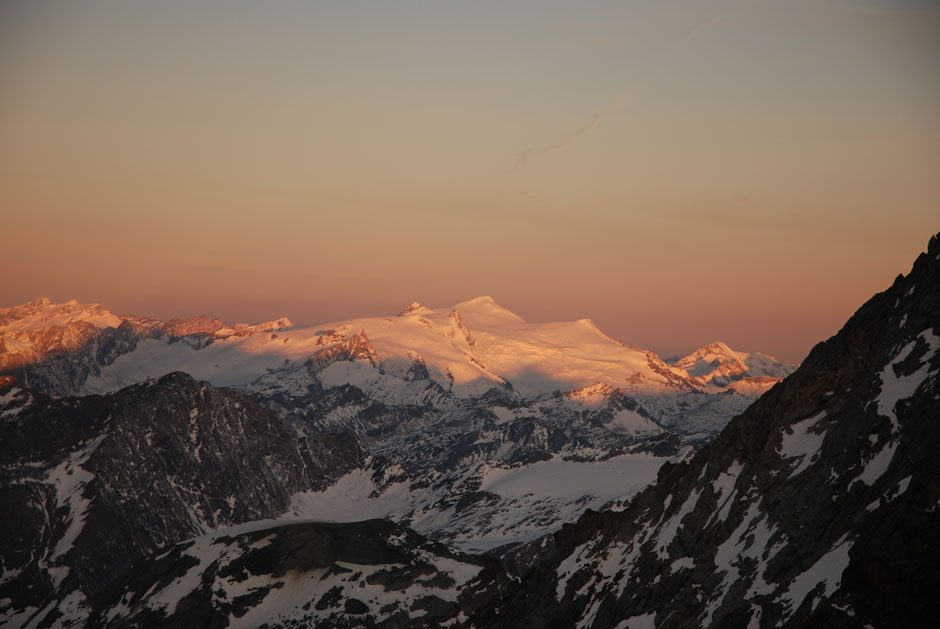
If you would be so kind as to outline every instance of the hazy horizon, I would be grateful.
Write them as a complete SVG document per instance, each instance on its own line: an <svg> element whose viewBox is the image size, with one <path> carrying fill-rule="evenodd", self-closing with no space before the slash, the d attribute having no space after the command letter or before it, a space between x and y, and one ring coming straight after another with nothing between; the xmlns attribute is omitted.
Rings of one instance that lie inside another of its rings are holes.
<svg viewBox="0 0 940 629"><path fill-rule="evenodd" d="M794 363L838 329L859 306L906 271L940 224L940 72L940 7L922 0L681 1L667 5L642 1L538 2L249 2L7 2L0 10L0 222L4 239L0 261L7 272L0 300L6 307L41 297L101 303L115 312L169 318L205 314L231 323L290 316L298 325L396 313L413 299L438 308L486 294L530 322L590 318L611 337L671 357L717 340Z"/></svg>

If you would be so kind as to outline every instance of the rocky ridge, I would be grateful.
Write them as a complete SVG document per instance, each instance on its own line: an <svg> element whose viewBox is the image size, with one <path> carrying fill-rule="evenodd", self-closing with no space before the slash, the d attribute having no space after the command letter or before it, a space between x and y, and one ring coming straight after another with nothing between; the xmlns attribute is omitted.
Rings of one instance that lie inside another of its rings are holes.
<svg viewBox="0 0 940 629"><path fill-rule="evenodd" d="M0 394L0 501L9 512L0 524L2 579L0 583L0 622L14 626L42 620L45 627L57 616L80 617L87 608L87 597L156 548L188 539L216 528L283 515L295 492L324 488L350 470L363 464L364 454L354 436L346 432L301 439L271 413L247 397L176 373L108 395L53 399L10 384Z"/></svg>

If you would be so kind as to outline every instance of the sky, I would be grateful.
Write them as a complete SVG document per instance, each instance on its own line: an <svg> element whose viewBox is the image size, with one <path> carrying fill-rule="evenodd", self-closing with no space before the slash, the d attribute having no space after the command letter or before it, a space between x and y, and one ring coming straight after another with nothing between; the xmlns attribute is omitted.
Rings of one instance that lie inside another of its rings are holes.
<svg viewBox="0 0 940 629"><path fill-rule="evenodd" d="M793 362L836 331L865 300L907 271L940 222L940 4L925 0L447 1L213 2L0 1L0 286L0 307L40 297L101 303L116 312L167 318L206 314L234 324L288 316L299 325L397 312L413 299L437 308L486 294L531 322L590 318L612 337L671 357L717 340Z"/></svg>

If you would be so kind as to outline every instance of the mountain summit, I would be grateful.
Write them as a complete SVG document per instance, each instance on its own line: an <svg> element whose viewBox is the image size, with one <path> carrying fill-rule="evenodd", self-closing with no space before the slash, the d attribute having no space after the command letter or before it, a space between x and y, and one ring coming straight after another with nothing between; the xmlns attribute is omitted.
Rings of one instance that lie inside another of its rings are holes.
<svg viewBox="0 0 940 629"><path fill-rule="evenodd" d="M744 394L762 393L794 371L795 366L783 364L772 356L758 352L748 353L735 351L723 342L717 341L670 363L674 367L682 370L704 387L729 388Z"/></svg>

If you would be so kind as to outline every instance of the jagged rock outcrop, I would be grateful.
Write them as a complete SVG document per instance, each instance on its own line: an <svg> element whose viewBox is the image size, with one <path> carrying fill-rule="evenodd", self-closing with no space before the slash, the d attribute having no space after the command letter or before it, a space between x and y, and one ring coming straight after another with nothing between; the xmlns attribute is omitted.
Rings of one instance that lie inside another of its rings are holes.
<svg viewBox="0 0 940 629"><path fill-rule="evenodd" d="M155 326L159 332L168 336L177 337L185 336L195 334L213 334L224 327L223 323L218 319L211 319L203 315L199 315L185 320L176 318L167 321Z"/></svg>
<svg viewBox="0 0 940 629"><path fill-rule="evenodd" d="M104 396L54 399L13 386L0 392L0 501L7 512L0 522L2 577L0 584L0 618L14 626L32 620L48 624L58 615L78 614L89 595L153 550L223 526L278 516L288 508L293 493L323 488L364 461L364 453L349 432L301 439L283 422L248 397L195 380L186 374L175 373Z"/></svg>
<svg viewBox="0 0 940 629"><path fill-rule="evenodd" d="M365 361L373 366L377 366L379 361L377 353L371 344L364 328L356 334L349 336L333 330L328 331L318 338L318 345L326 341L339 342L319 350L305 361L317 370L322 369L338 361L345 361L354 362L360 360Z"/></svg>
<svg viewBox="0 0 940 629"><path fill-rule="evenodd" d="M451 327L446 333L448 337L455 343L455 346L463 351L471 351L476 342L466 324L461 317L459 311L455 309L450 312Z"/></svg>
<svg viewBox="0 0 940 629"><path fill-rule="evenodd" d="M638 495L624 512L590 512L555 536L558 554L495 608L480 611L473 621L479 627L690 627L926 627L940 614L934 595L940 588L940 547L935 539L940 528L940 390L940 240L935 236L910 273L861 307L836 336L816 346L796 372L757 401L688 462L662 467L657 482Z"/></svg>

